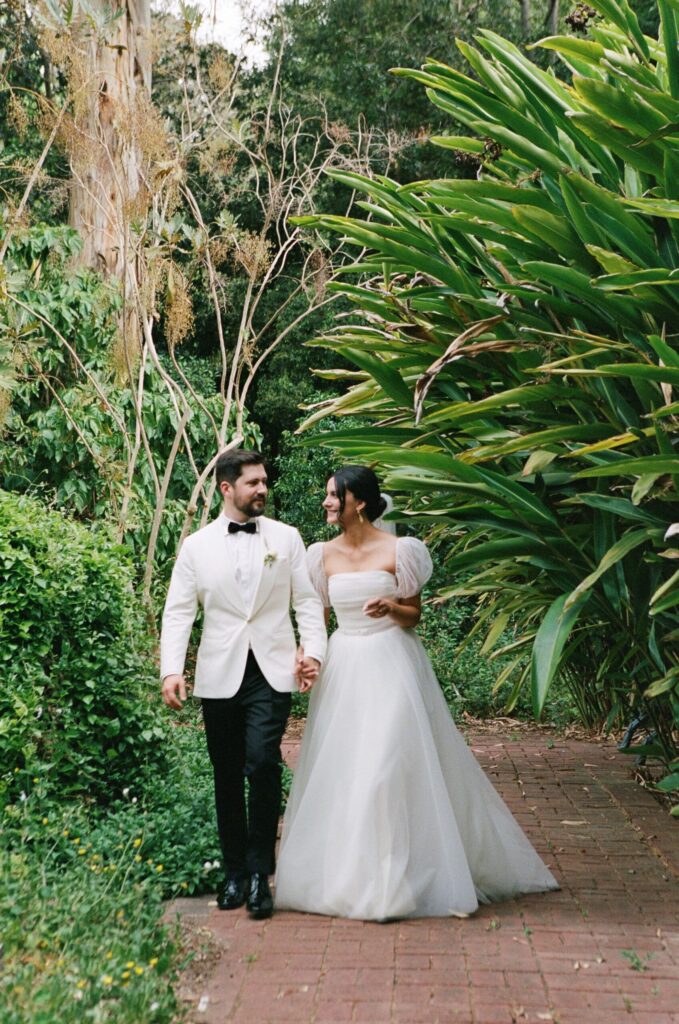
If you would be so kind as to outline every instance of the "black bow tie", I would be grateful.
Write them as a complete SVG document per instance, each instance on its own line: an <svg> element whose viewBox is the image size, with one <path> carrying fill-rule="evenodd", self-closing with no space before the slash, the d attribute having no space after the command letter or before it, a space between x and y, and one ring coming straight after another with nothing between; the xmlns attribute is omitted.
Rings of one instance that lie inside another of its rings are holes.
<svg viewBox="0 0 679 1024"><path fill-rule="evenodd" d="M255 521L241 523L230 521L228 525L228 531L230 534L242 531L248 533L253 534L257 532L257 525Z"/></svg>

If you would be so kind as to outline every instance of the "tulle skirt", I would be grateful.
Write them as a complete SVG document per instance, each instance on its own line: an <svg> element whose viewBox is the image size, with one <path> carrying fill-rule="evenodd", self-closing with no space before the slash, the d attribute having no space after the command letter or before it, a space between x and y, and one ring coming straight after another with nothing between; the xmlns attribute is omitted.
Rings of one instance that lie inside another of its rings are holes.
<svg viewBox="0 0 679 1024"><path fill-rule="evenodd" d="M453 722L430 663L416 632L396 627L365 635L338 630L331 638L322 676L311 694L306 730L286 812L276 880L276 905L281 908L366 920L472 914L480 903L557 888L557 883L483 772Z"/></svg>

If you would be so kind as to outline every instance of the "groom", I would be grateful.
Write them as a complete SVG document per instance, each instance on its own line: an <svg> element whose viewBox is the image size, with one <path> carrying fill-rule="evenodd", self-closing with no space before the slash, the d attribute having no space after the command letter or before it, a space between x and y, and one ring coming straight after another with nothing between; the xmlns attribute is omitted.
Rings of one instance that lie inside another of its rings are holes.
<svg viewBox="0 0 679 1024"><path fill-rule="evenodd" d="M184 665L189 638L199 603L203 610L202 634L196 662L194 695L201 698L208 752L213 767L217 820L226 879L218 897L219 909L232 910L246 903L253 918L268 918L274 909L267 876L274 871L274 852L281 797L281 742L297 680L301 689L308 689L317 675L327 647L323 607L308 577L303 543L296 529L263 516L268 490L267 472L261 453L238 449L221 453L216 464L216 481L223 498L223 512L210 524L185 538L174 567L163 616L161 639L162 698L169 707L180 708L186 699ZM293 604L304 657L296 662L296 643L289 612ZM247 810L243 779L249 780Z"/></svg>

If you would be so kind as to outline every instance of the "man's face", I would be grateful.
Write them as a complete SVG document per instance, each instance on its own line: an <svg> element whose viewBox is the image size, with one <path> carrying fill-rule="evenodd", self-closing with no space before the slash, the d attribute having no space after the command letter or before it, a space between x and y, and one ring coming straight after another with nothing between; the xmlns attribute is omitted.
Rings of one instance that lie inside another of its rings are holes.
<svg viewBox="0 0 679 1024"><path fill-rule="evenodd" d="M231 504L234 510L241 513L245 518L252 518L263 514L268 493L268 479L264 465L244 465L240 475L233 485L223 482L221 488L226 502Z"/></svg>

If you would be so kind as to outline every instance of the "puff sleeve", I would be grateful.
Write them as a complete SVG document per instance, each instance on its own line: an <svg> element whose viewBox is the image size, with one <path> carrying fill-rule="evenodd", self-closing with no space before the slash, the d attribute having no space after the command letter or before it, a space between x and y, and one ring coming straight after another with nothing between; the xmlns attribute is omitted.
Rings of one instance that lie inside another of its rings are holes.
<svg viewBox="0 0 679 1024"><path fill-rule="evenodd" d="M319 542L311 545L307 550L307 568L311 582L318 595L323 603L324 607L329 607L330 603L328 589L328 581L325 573L323 561L323 543Z"/></svg>
<svg viewBox="0 0 679 1024"><path fill-rule="evenodd" d="M432 574L433 566L431 558L425 544L416 538L410 537L398 538L396 550L396 568L397 598L402 599L418 595Z"/></svg>

